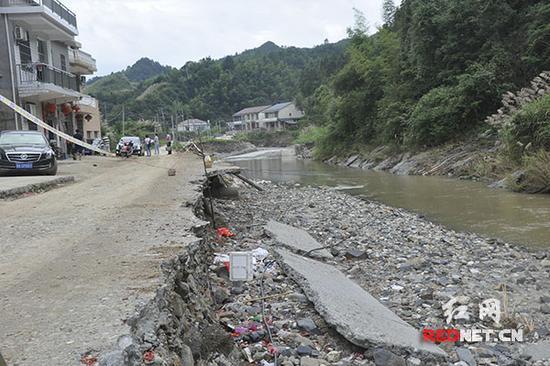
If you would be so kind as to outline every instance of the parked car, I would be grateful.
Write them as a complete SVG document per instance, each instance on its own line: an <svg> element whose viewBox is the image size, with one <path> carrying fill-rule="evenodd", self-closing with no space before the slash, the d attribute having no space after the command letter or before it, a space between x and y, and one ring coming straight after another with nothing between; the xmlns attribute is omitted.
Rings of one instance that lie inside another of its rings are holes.
<svg viewBox="0 0 550 366"><path fill-rule="evenodd" d="M143 156L144 152L140 138L135 136L125 136L127 137L122 137L116 147L116 156L120 156L121 149L125 142L127 142L131 141L133 143L133 147L134 151L133 154L136 155Z"/></svg>
<svg viewBox="0 0 550 366"><path fill-rule="evenodd" d="M33 175L37 174L56 175L57 171L57 162L55 153L45 136L41 132L35 131L2 131L0 134L0 175L13 175L22 174Z"/></svg>

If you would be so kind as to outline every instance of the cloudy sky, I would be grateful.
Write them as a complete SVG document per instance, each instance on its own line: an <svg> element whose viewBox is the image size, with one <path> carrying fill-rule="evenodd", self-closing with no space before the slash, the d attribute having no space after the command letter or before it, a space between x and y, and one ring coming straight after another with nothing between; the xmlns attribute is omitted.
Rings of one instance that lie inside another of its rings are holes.
<svg viewBox="0 0 550 366"><path fill-rule="evenodd" d="M267 41L272 41L280 45L308 47L320 44L327 38L332 42L345 38L347 28L354 23L354 7L364 12L372 30L381 24L381 0L96 0L62 0L77 15L80 35L78 39L83 45L83 50L92 53L97 60L100 75L120 70L133 63L142 57L148 57L167 65L181 67L187 60L195 61L208 56L218 58L258 46Z"/></svg>

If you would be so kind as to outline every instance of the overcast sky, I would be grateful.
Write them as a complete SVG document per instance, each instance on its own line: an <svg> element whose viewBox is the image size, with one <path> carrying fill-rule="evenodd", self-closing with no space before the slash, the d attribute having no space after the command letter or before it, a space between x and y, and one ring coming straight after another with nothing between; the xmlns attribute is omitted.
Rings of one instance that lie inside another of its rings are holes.
<svg viewBox="0 0 550 366"><path fill-rule="evenodd" d="M180 67L190 60L195 61L208 56L218 58L260 46L267 41L273 41L279 45L308 47L320 44L326 39L334 42L346 37L346 29L354 23L354 6L364 12L372 30L381 24L381 5L383 0L194 0L62 0L77 15L79 30L79 40L83 45L83 50L89 52L97 59L98 76L121 70L143 57L149 57L163 64Z"/></svg>

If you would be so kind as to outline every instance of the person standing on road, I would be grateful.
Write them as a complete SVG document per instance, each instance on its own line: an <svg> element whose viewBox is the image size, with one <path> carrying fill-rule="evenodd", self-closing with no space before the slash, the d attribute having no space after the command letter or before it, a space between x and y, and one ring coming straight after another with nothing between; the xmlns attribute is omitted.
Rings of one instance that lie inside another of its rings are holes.
<svg viewBox="0 0 550 366"><path fill-rule="evenodd" d="M73 144L72 149L72 154L73 160L81 160L82 157L83 147L79 145L75 144ZM73 137L78 140L82 141L83 140L83 136L77 128Z"/></svg>
<svg viewBox="0 0 550 366"><path fill-rule="evenodd" d="M169 134L167 134L166 139L166 143L167 145L166 149L168 153L168 155L171 155L172 153L172 136Z"/></svg>
<svg viewBox="0 0 550 366"><path fill-rule="evenodd" d="M155 156L156 155L160 155L160 142L158 134L155 134L154 139Z"/></svg>
<svg viewBox="0 0 550 366"><path fill-rule="evenodd" d="M151 156L151 144L152 142L150 137L148 136L150 135L146 135L144 141L146 149L146 156L149 157Z"/></svg>

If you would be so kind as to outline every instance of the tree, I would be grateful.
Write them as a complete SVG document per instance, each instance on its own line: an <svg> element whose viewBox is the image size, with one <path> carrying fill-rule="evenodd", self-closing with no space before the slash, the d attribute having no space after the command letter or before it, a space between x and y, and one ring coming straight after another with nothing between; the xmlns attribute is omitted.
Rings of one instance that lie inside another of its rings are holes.
<svg viewBox="0 0 550 366"><path fill-rule="evenodd" d="M355 36L363 36L367 34L368 32L369 26L365 16L363 12L356 8L353 8L355 21L354 25L352 28L348 28L347 32L349 37L352 38Z"/></svg>
<svg viewBox="0 0 550 366"><path fill-rule="evenodd" d="M397 8L395 5L393 0L384 0L383 5L383 15L382 13L384 23L389 26L393 25L395 15Z"/></svg>

